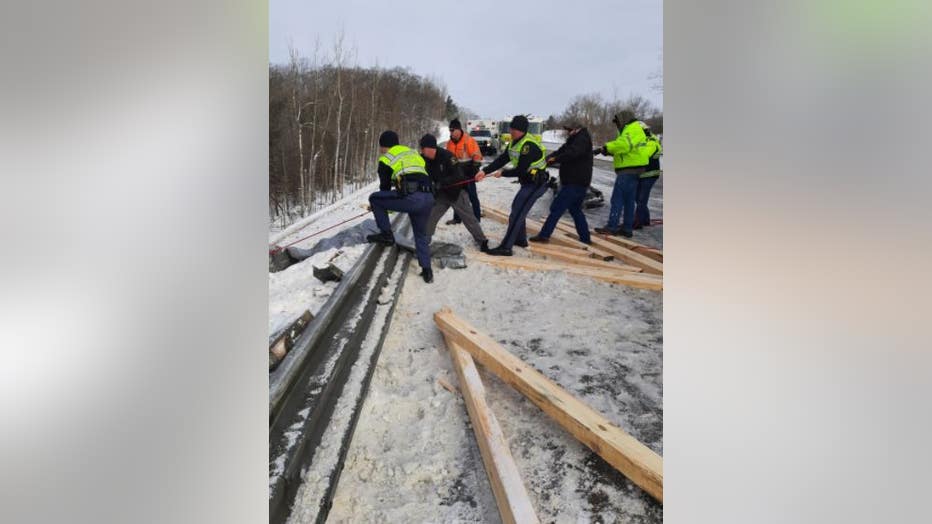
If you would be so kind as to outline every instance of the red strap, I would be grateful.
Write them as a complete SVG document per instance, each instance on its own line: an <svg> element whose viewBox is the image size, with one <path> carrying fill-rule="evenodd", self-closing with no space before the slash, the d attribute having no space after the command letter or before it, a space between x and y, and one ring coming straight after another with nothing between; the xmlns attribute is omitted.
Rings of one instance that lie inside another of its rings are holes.
<svg viewBox="0 0 932 524"><path fill-rule="evenodd" d="M277 253L293 245L308 239L312 237L359 218L360 218L369 214L369 212L367 211L321 230L283 246L276 246L268 251L270 255Z"/></svg>

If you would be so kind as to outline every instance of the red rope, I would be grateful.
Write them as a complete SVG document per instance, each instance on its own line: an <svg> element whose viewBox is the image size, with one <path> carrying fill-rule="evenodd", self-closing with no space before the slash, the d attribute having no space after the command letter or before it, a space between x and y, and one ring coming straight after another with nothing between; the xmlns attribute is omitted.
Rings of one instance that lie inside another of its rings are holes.
<svg viewBox="0 0 932 524"><path fill-rule="evenodd" d="M475 177L470 179L444 186L439 189L445 189L462 185L465 185L476 181Z"/></svg>
<svg viewBox="0 0 932 524"><path fill-rule="evenodd" d="M268 251L270 255L277 253L291 246L334 228L370 214L368 211L367 211L321 230L316 232L283 246L275 246L275 248Z"/></svg>

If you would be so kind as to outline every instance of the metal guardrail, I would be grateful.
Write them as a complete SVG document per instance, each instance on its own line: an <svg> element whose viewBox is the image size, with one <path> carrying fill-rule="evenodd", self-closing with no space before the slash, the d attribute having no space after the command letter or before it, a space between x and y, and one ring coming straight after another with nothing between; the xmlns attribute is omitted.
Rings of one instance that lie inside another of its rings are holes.
<svg viewBox="0 0 932 524"><path fill-rule="evenodd" d="M329 484L319 501L318 522L325 519L372 375L411 258L409 254L396 248L373 244L368 246L312 322L295 342L293 349L270 376L269 439L270 462L269 499L269 522L285 522L290 515L295 497L303 482L302 473L313 462L315 452L328 431L344 432L335 436L340 443L339 458L333 470L329 471ZM360 361L360 350L373 325L382 292L392 275L401 270L392 298L383 323L370 361L361 364L368 366L357 398L347 399L354 409L348 428L330 428L336 405L344 393L344 388L354 364ZM397 231L407 220L406 215L398 215L392 224Z"/></svg>

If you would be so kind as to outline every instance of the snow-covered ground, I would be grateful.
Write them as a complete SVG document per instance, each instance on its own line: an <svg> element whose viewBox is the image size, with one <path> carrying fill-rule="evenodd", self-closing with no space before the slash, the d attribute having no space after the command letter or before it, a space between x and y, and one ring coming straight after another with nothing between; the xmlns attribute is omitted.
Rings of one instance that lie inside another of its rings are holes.
<svg viewBox="0 0 932 524"><path fill-rule="evenodd" d="M273 334L301 315L305 309L315 315L330 296L338 283L334 282L322 283L313 274L313 266L323 266L331 262L347 273L366 247L360 243L360 235L354 235L356 243L322 251L279 272L269 274L269 333ZM294 247L304 249L310 248L322 240L336 236L352 228L364 227L371 216L361 206L367 202L368 195L378 186L366 186L361 190L348 196L319 213L313 215L282 232L270 234L270 244L283 246L312 234L326 229L358 215L363 216L303 241L297 243Z"/></svg>
<svg viewBox="0 0 932 524"><path fill-rule="evenodd" d="M657 452L662 454L662 294L559 273L538 273L500 269L470 261L467 270L435 269L435 283L427 285L416 276L417 267L412 263L353 439L329 517L329 522L498 522L499 517L462 399L437 385L438 376L456 384L456 376L441 336L431 315L445 305L502 343L505 347L586 402ZM490 408L496 414L540 517L543 522L662 522L663 508L552 421L524 397L482 370ZM479 186L481 200L507 210L517 188L508 178L484 180ZM445 226L442 220L434 240L457 243L474 250L469 233L461 226ZM636 239L661 247L662 239L656 227L636 232ZM489 220L481 221L494 246L504 233L505 226ZM549 192L536 205L531 216L545 217L551 198ZM659 218L662 186L658 182L652 201L653 213ZM608 207L590 212L592 226L599 225ZM610 170L601 170L596 179L603 185L615 176ZM525 250L516 247L516 256L529 256Z"/></svg>

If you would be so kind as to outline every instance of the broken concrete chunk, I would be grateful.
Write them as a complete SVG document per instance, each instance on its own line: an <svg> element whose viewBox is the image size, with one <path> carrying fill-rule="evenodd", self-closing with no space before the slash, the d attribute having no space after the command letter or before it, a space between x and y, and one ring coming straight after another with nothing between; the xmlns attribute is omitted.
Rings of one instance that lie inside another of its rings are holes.
<svg viewBox="0 0 932 524"><path fill-rule="evenodd" d="M440 242L435 242L430 245L431 258L453 257L463 255L463 247L455 244Z"/></svg>
<svg viewBox="0 0 932 524"><path fill-rule="evenodd" d="M467 267L465 255L460 255L458 256L452 256L438 257L437 259L439 263L441 268L461 269Z"/></svg>
<svg viewBox="0 0 932 524"><path fill-rule="evenodd" d="M269 272L276 272L281 271L297 262L298 260L291 256L288 250L280 250L269 253Z"/></svg>
<svg viewBox="0 0 932 524"><path fill-rule="evenodd" d="M322 267L313 266L313 272L314 276L323 282L334 281L340 281L345 273L342 270L333 264L331 263L326 266L321 268Z"/></svg>

